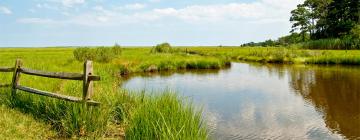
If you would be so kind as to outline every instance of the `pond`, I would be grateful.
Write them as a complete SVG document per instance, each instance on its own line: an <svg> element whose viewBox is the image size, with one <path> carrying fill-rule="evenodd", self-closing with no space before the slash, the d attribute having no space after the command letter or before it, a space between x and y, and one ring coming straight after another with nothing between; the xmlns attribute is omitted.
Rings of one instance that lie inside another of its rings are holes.
<svg viewBox="0 0 360 140"><path fill-rule="evenodd" d="M127 89L134 90L142 89L148 91L160 91L170 89L184 96L190 97L194 100L195 104L203 107L205 119L206 119L211 133L211 137L215 139L332 139L360 139L360 67L340 66L287 65L263 64L239 63L232 63L231 68L220 70L206 70L169 72L152 74L135 75L130 77L124 82L122 86Z"/></svg>

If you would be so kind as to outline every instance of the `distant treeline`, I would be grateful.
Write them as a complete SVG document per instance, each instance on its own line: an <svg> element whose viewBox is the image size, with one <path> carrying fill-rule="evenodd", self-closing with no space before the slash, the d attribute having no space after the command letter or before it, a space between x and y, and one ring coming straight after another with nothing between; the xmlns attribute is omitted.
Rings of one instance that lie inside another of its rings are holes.
<svg viewBox="0 0 360 140"><path fill-rule="evenodd" d="M297 8L291 11L290 21L292 24L291 34L287 36L281 37L276 40L268 40L261 42L252 42L243 44L242 46L275 46L295 44L299 44L305 48L316 49L360 49L360 0L305 0L304 3L297 5Z"/></svg>

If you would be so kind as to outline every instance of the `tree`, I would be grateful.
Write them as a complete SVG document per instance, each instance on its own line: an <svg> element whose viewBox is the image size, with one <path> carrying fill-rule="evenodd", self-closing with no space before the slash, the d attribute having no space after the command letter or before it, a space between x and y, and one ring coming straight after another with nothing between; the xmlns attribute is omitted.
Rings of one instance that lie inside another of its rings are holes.
<svg viewBox="0 0 360 140"><path fill-rule="evenodd" d="M311 12L307 8L305 4L299 4L296 9L292 10L291 13L290 21L293 22L292 29L290 32L293 33L298 30L299 30L301 35L302 35L302 40L305 41L305 36L307 32L311 31L312 28L310 20L311 18Z"/></svg>
<svg viewBox="0 0 360 140"><path fill-rule="evenodd" d="M327 26L324 31L325 32L323 37L326 38L337 38L342 37L349 34L352 28L353 29L358 23L359 25L359 9L360 5L359 4L359 0L334 0L328 7L328 13L325 19L326 20L325 22Z"/></svg>
<svg viewBox="0 0 360 140"><path fill-rule="evenodd" d="M328 9L329 4L334 0L307 0L304 2L304 6L305 6L309 9L310 15L309 14L310 18L309 19L311 24L309 33L311 39L316 39L324 35L318 35L320 34L325 30L326 26L326 17L328 13L329 7Z"/></svg>

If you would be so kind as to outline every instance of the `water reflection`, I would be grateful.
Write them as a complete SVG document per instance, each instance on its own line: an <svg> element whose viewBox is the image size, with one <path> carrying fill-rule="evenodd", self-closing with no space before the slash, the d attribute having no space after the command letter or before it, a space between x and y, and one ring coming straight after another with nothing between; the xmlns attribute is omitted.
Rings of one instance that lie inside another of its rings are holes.
<svg viewBox="0 0 360 140"><path fill-rule="evenodd" d="M311 102L318 110L322 112L327 127L335 133L339 133L350 139L360 138L360 71L359 67L332 66L330 67L319 66L315 67L308 66L306 67L287 67L290 77L290 84L297 94L299 94L307 101ZM267 68L271 70L275 68Z"/></svg>
<svg viewBox="0 0 360 140"><path fill-rule="evenodd" d="M186 96L191 96L199 104L205 106L205 114L209 124L214 139L345 139L343 138L353 139L360 138L360 91L359 87L360 77L360 67L347 67L297 66L275 65L252 64L234 63L230 69L218 71L198 71L174 73L158 74L146 75L131 77L124 83L124 87L130 89L163 90L167 88L173 89Z"/></svg>

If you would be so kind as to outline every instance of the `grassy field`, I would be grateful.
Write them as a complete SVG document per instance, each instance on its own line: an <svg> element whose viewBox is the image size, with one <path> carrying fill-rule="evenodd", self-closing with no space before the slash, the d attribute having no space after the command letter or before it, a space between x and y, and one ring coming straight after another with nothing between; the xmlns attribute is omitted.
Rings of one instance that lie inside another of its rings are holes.
<svg viewBox="0 0 360 140"><path fill-rule="evenodd" d="M34 117L34 124L41 122L45 125L52 126L43 128L50 132L56 132L56 137L76 138L80 137L95 138L119 138L127 132L126 137L134 139L145 138L154 139L159 138L170 137L174 139L180 139L193 138L206 139L207 135L206 126L202 126L200 108L193 108L189 100L178 96L174 93L165 91L158 96L151 96L151 93L133 93L119 88L121 81L120 77L121 73L167 70L183 69L188 68L217 68L225 67L225 61L215 57L202 57L197 55L171 54L150 54L150 49L142 48L135 49L124 49L121 56L108 63L94 63L94 73L101 76L101 81L95 82L94 89L94 100L102 102L101 107L89 107L85 108L81 105L33 95L18 91L16 100L11 100L9 93L11 89L4 89L0 92L3 103L7 112L11 113L9 107L23 113ZM22 48L18 49L0 49L0 66L14 66L15 59L19 58L23 60L23 66L28 68L49 71L75 72L82 73L82 62L76 61L73 56L73 48ZM60 80L24 75L22 75L20 83L23 85L47 91L76 96L80 97L82 88L81 82ZM0 73L1 83L10 83L12 74ZM15 122L20 120L14 120L10 117L6 117L12 121L3 122L9 127ZM1 131L2 135L12 138L9 131ZM171 118L151 117L145 116L172 116ZM26 133L25 130L13 130L19 133ZM160 104L163 108L158 108ZM147 130L143 132L137 130ZM23 123L27 123L25 119Z"/></svg>
<svg viewBox="0 0 360 140"><path fill-rule="evenodd" d="M310 63L333 64L360 64L360 50L344 51L303 50L282 48L261 48L211 47L193 47L191 48L178 48L176 52L166 53L150 53L152 48L123 48L121 54L107 63L94 63L94 73L101 76L101 81L94 83L94 100L102 102L101 107L85 107L81 105L33 95L18 91L16 100L10 99L10 89L0 89L0 109L3 116L0 120L0 137L7 139L17 138L21 139L78 138L112 138L116 139L125 137L129 139L208 139L208 133L201 116L201 109L193 106L188 98L180 97L169 91L165 91L161 94L143 93L136 93L119 88L122 81L121 76L125 74L175 70L198 69L220 69L229 66L230 61L238 60L279 63ZM82 73L83 63L75 59L73 53L74 48L1 48L0 53L0 66L13 66L17 58L23 59L23 67L39 70L61 72L71 72ZM47 91L80 97L82 92L82 83L78 81L69 81L22 75L20 83L23 85ZM6 74L0 73L0 83L11 83L11 73Z"/></svg>
<svg viewBox="0 0 360 140"><path fill-rule="evenodd" d="M337 64L356 65L360 65L360 50L309 50L293 48L275 47L241 47L243 48L235 47L212 47L214 48L206 47L199 47L195 48L191 48L187 49L192 53L198 54L206 56L213 56L229 60L239 60L260 62L273 63L284 63L291 64L295 63L316 64Z"/></svg>

